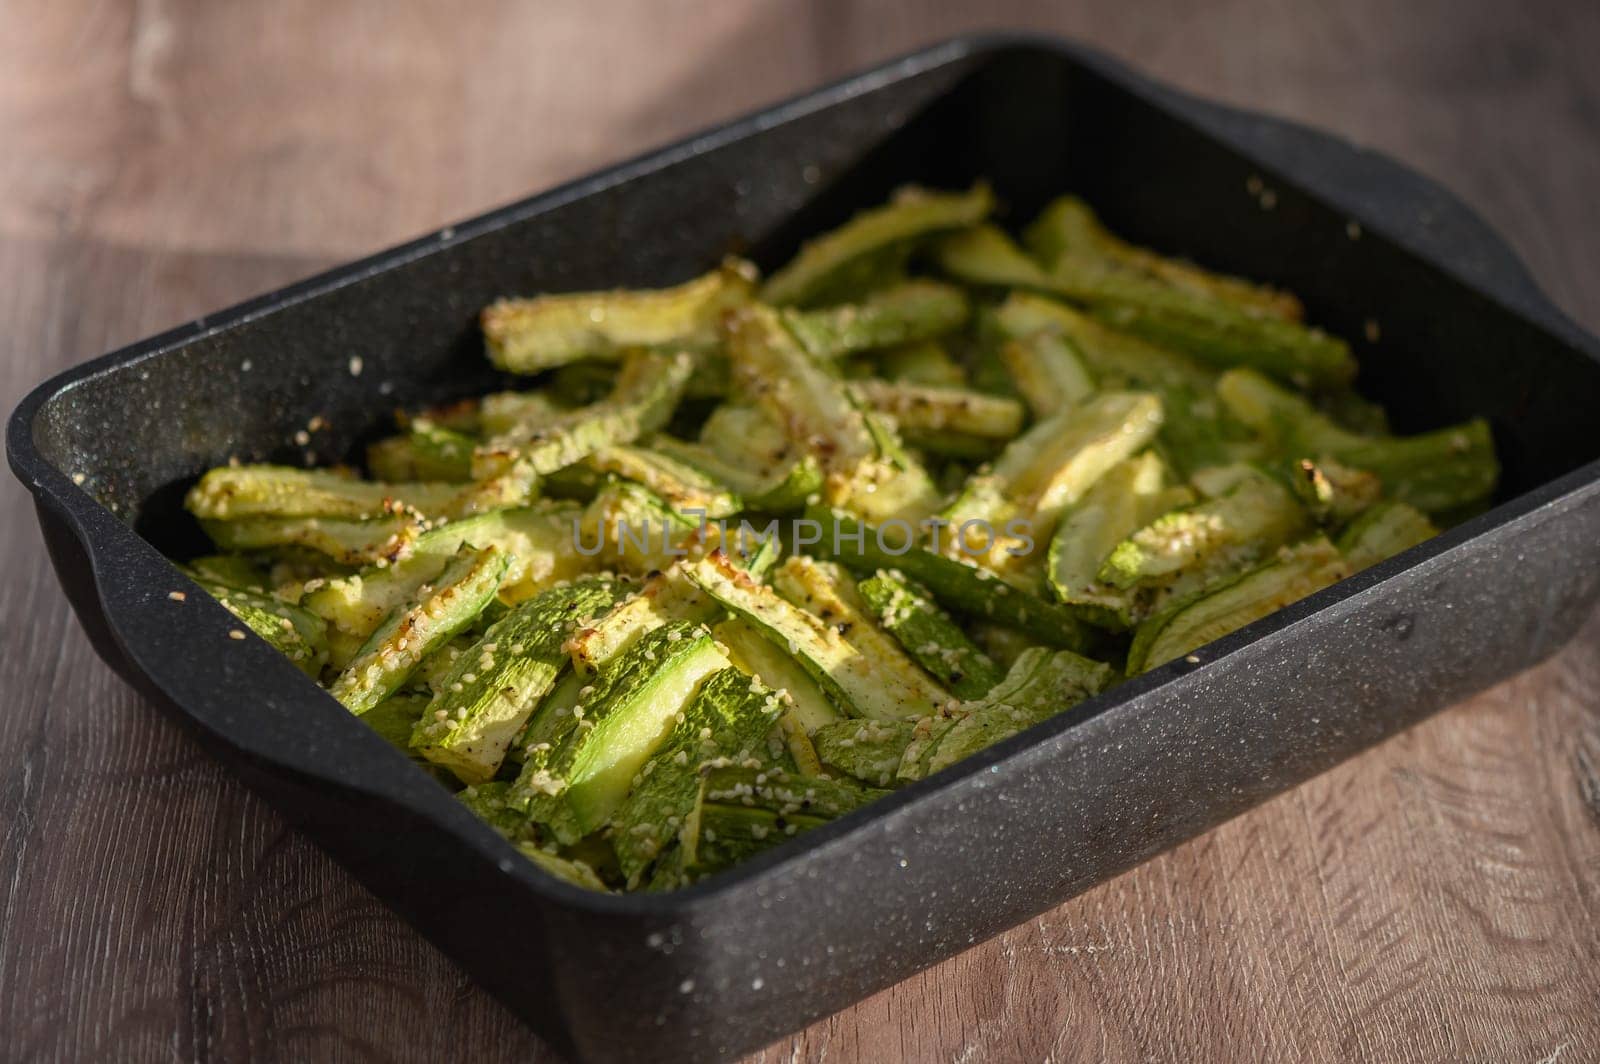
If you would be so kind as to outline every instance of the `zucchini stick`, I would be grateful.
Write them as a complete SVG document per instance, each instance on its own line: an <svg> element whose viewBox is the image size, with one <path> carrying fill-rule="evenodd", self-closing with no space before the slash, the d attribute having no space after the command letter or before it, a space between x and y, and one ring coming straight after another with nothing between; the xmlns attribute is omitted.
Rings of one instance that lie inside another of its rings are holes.
<svg viewBox="0 0 1600 1064"><path fill-rule="evenodd" d="M1189 653L1343 578L1351 567L1325 538L1318 537L1294 548L1284 550L1279 556L1220 587L1201 592L1140 624L1128 656L1127 673L1132 676Z"/></svg>
<svg viewBox="0 0 1600 1064"><path fill-rule="evenodd" d="M624 350L632 347L709 346L716 342L718 321L725 310L748 301L753 291L754 269L747 263L731 259L717 270L673 288L651 291L615 291L549 295L528 299L500 300L484 309L480 320L490 361L498 368L528 375L586 357L618 358Z"/></svg>
<svg viewBox="0 0 1600 1064"><path fill-rule="evenodd" d="M754 305L730 317L728 338L737 391L759 404L801 450L817 454L826 472L822 494L831 504L849 507L872 519L918 519L933 511L938 497L924 468L903 450L893 429L858 407L839 378L805 354L771 309Z"/></svg>
<svg viewBox="0 0 1600 1064"><path fill-rule="evenodd" d="M331 694L358 716L401 688L424 657L468 626L492 599L510 563L510 557L495 548L480 550L464 548L446 567L434 584L422 586L414 600L398 609L370 636L329 689Z"/></svg>
<svg viewBox="0 0 1600 1064"><path fill-rule="evenodd" d="M970 315L970 304L964 291L956 286L934 281L921 280L904 282L876 293L860 304L847 304L806 311L786 309L782 321L810 356L830 361L857 352L937 337L961 327Z"/></svg>
<svg viewBox="0 0 1600 1064"><path fill-rule="evenodd" d="M812 549L819 557L830 558L867 575L881 568L897 569L929 590L936 599L960 614L990 620L1031 633L1037 641L1054 646L1082 649L1087 637L1076 615L1067 609L1006 584L988 572L913 545L909 535L898 535L886 528L876 528L843 511L818 505L807 509L805 516L820 528L820 538Z"/></svg>
<svg viewBox="0 0 1600 1064"><path fill-rule="evenodd" d="M1478 419L1411 437L1367 437L1348 431L1314 409L1308 402L1257 373L1239 369L1223 375L1217 386L1218 395L1236 417L1275 443L1287 458L1332 458L1344 465L1376 473L1386 494L1426 512L1437 514L1468 506L1491 495L1498 480L1499 468L1488 423Z"/></svg>
<svg viewBox="0 0 1600 1064"><path fill-rule="evenodd" d="M825 290L834 277L853 263L886 249L923 236L978 223L992 211L995 199L986 184L978 184L967 193L939 193L911 187L900 190L889 204L859 213L846 224L805 244L791 262L771 276L760 290L761 301L774 305L806 305Z"/></svg>
<svg viewBox="0 0 1600 1064"><path fill-rule="evenodd" d="M961 699L979 698L1002 679L1003 673L962 631L958 625L923 591L895 570L881 570L858 584L859 592L884 629L892 634L908 655Z"/></svg>
<svg viewBox="0 0 1600 1064"><path fill-rule="evenodd" d="M1024 243L1048 271L1068 256L1081 256L1150 277L1190 294L1232 304L1249 313L1298 322L1304 313L1299 300L1292 294L1235 277L1219 274L1126 242L1105 228L1089 205L1074 196L1063 196L1049 204L1024 232Z"/></svg>
<svg viewBox="0 0 1600 1064"><path fill-rule="evenodd" d="M619 588L612 581L590 580L550 589L517 606L493 625L455 662L410 740L421 756L444 767L468 784L486 782L496 775L515 734L522 729L539 701L550 691L568 660L563 646L570 632L615 601Z"/></svg>

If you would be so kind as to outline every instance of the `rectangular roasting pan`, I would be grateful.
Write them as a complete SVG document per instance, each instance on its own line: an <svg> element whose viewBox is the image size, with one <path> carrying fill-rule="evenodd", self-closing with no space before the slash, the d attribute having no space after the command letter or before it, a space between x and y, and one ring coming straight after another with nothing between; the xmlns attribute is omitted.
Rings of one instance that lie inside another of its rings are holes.
<svg viewBox="0 0 1600 1064"><path fill-rule="evenodd" d="M582 1060L722 1060L762 1045L965 949L1226 820L1443 707L1546 658L1577 630L1600 593L1600 345L1552 307L1502 240L1450 194L1389 160L1299 126L1206 103L1157 84L1088 49L1052 38L990 36L957 38L637 159L107 355L42 384L8 422L8 460L31 492L60 581L100 656L561 1051ZM302 461L292 436L318 414L328 422L309 448L324 462L349 458L397 407L493 387L474 322L477 309L499 295L683 281L737 250L770 270L804 239L910 182L960 188L980 176L992 180L1014 225L1064 189L1082 194L1131 239L1298 292L1312 321L1357 339L1362 386L1409 433L1481 414L1491 419L1505 471L1496 507L1446 533L1165 667L710 881L674 894L608 897L548 878L260 640L229 641L230 616L191 587L187 605L166 594L188 585L161 556L197 552L204 542L181 508L182 492L202 470L228 459Z"/></svg>

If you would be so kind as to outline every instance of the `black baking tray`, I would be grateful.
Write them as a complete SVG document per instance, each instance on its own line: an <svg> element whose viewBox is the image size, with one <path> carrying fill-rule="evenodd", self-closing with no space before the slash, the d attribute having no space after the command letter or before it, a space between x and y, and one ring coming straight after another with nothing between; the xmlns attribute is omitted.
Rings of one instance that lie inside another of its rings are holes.
<svg viewBox="0 0 1600 1064"><path fill-rule="evenodd" d="M32 492L58 576L97 651L127 681L192 729L203 744L559 1049L584 1060L719 1060L762 1045L1026 919L1262 801L1446 705L1541 660L1570 638L1600 594L1600 347L1549 304L1503 242L1447 192L1390 161L1320 133L1180 95L1084 47L1053 39L987 36L952 40L651 154L105 356L41 385L13 413L6 436L11 467ZM1312 320L1357 340L1362 387L1411 432L1482 414L1491 419L1505 471L1493 510L1110 693L712 880L672 895L605 896L549 879L259 640L229 641L231 617L198 593L177 604L167 592L187 585L162 556L202 546L179 501L199 471L227 460L343 460L402 406L492 386L474 324L477 308L501 294L677 282L740 250L770 269L806 237L910 181L951 188L990 178L1016 222L1064 189L1081 193L1130 238L1299 292ZM326 421L307 448L293 440L315 415Z"/></svg>

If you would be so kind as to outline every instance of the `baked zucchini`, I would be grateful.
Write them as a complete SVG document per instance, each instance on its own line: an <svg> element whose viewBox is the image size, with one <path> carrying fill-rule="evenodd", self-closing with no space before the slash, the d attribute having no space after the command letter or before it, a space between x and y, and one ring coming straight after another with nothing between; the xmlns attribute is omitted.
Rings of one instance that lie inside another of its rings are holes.
<svg viewBox="0 0 1600 1064"><path fill-rule="evenodd" d="M753 293L754 271L747 263L730 259L721 268L676 287L652 291L626 290L549 295L528 299L499 300L483 310L480 320L489 359L497 368L528 375L583 358L618 358L626 349L640 347L709 347L716 342L719 319L726 310L749 301Z"/></svg>
<svg viewBox="0 0 1600 1064"><path fill-rule="evenodd" d="M549 693L568 661L564 646L570 634L614 602L620 590L614 581L593 579L550 589L520 604L491 626L453 665L415 730L410 744L426 759L450 770L456 777L471 785L494 779L516 734L522 730L539 702Z"/></svg>
<svg viewBox="0 0 1600 1064"><path fill-rule="evenodd" d="M982 183L963 193L910 189L811 242L763 285L737 259L675 288L537 295L497 302L481 315L491 366L523 375L521 388L395 414L399 432L366 447L365 471L231 465L205 473L187 499L218 550L187 568L246 627L266 637L544 871L592 890L667 890L689 884L1082 703L1125 675L1136 675L1427 538L1490 500L1499 474L1490 429L1481 419L1412 437L1392 436L1385 411L1354 389L1349 346L1307 324L1293 295L1154 252L1120 237L1074 197L1052 201L1017 240L989 222L996 199Z"/></svg>
<svg viewBox="0 0 1600 1064"><path fill-rule="evenodd" d="M960 699L979 698L1002 679L1002 672L962 631L952 618L940 608L924 590L914 585L897 570L881 570L858 584L860 595L881 626L896 639L907 655Z"/></svg>
<svg viewBox="0 0 1600 1064"><path fill-rule="evenodd" d="M472 623L496 594L511 561L504 552L492 547L480 550L465 547L444 568L436 580L419 588L414 599L397 608L370 636L330 687L330 694L359 716L401 688L426 656Z"/></svg>
<svg viewBox="0 0 1600 1064"><path fill-rule="evenodd" d="M862 260L915 239L981 222L994 208L994 197L987 185L979 184L966 193L943 193L908 187L899 191L888 205L864 211L842 226L805 244L792 261L772 275L760 289L760 300L776 306L811 304L826 294L840 274Z"/></svg>

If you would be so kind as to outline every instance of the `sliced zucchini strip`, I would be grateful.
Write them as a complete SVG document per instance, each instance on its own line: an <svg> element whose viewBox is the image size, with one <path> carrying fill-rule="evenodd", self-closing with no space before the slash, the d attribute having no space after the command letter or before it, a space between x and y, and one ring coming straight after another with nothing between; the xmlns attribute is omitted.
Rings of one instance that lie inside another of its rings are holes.
<svg viewBox="0 0 1600 1064"><path fill-rule="evenodd" d="M1058 598L1079 610L1083 617L1100 626L1120 631L1138 621L1141 610L1138 596L1099 579L1100 568L1119 543L1165 513L1191 505L1195 500L1192 490L1184 485L1169 485L1163 461L1152 452L1145 452L1108 471L1081 499L1063 513L1050 546L1047 579Z"/></svg>
<svg viewBox="0 0 1600 1064"><path fill-rule="evenodd" d="M949 700L948 693L914 667L901 668L902 654L892 646L893 656L879 653L881 647L872 642L870 652L853 645L839 629L859 625L871 631L871 622L852 609L847 613L841 600L826 596L827 616L820 616L781 597L771 588L757 583L718 553L708 556L686 570L696 584L775 645L794 654L836 705L851 715L887 719L900 719L925 713ZM795 569L797 590L815 591L819 601L837 585L816 569Z"/></svg>
<svg viewBox="0 0 1600 1064"><path fill-rule="evenodd" d="M1051 330L1042 329L1023 338L1007 340L998 350L998 355L1023 398L1036 417L1048 418L1090 397L1097 388L1082 359L1071 344Z"/></svg>
<svg viewBox="0 0 1600 1064"><path fill-rule="evenodd" d="M471 480L471 459L474 443L470 436L434 425L423 418L413 422L408 432L373 442L367 449L367 469L379 481L401 482L429 481L458 483Z"/></svg>
<svg viewBox="0 0 1600 1064"><path fill-rule="evenodd" d="M704 776L715 763L752 761L759 767L765 741L783 707L777 693L737 668L725 668L709 677L682 711L682 719L674 722L665 741L640 771L640 779L614 816L611 841L628 884L637 887L656 858L676 841L678 832L700 798Z"/></svg>
<svg viewBox="0 0 1600 1064"><path fill-rule="evenodd" d="M606 401L563 414L553 420L541 417L520 421L492 437L475 450L472 463L474 479L512 476L524 479L552 473L580 461L604 447L628 443L664 427L682 398L694 361L684 351L673 354L639 353L625 359L615 391Z"/></svg>
<svg viewBox="0 0 1600 1064"><path fill-rule="evenodd" d="M581 510L574 504L555 504L496 511L439 526L414 538L381 565L373 565L350 577L322 581L308 590L302 604L342 631L363 639L423 584L433 581L462 546L497 547L510 559L505 580L508 589L543 587L559 580L575 579L595 566L575 549L574 522Z"/></svg>
<svg viewBox="0 0 1600 1064"><path fill-rule="evenodd" d="M697 470L714 483L722 484L741 498L744 509L765 513L785 513L802 507L807 497L821 490L824 480L820 464L813 456L806 455L783 464L788 452L786 447L778 457L776 472L752 470L749 465L732 464L709 446L657 435L649 444L652 450L674 461Z"/></svg>
<svg viewBox="0 0 1600 1064"><path fill-rule="evenodd" d="M893 636L909 656L960 699L979 698L1002 679L1003 672L920 587L916 586L897 570L880 570L857 585L860 595L883 628Z"/></svg>
<svg viewBox="0 0 1600 1064"><path fill-rule="evenodd" d="M450 770L456 777L469 784L486 782L495 776L515 735L522 730L539 702L549 693L568 660L563 647L570 633L610 606L620 591L614 581L593 579L545 591L516 607L499 620L456 661L412 736L412 746L425 758Z"/></svg>
<svg viewBox="0 0 1600 1064"><path fill-rule="evenodd" d="M845 512L820 506L808 507L805 515L820 529L818 542L810 549L819 556L832 559L867 576L882 568L897 569L926 588L936 599L954 611L970 617L984 618L1030 633L1037 641L1060 647L1083 649L1086 637L1084 628L1072 611L1002 582L992 573L914 546L910 534L896 534L889 526L873 527Z"/></svg>
<svg viewBox="0 0 1600 1064"><path fill-rule="evenodd" d="M842 720L820 727L811 737L817 753L824 765L861 781L883 787L892 787L906 750L920 722L905 721Z"/></svg>
<svg viewBox="0 0 1600 1064"><path fill-rule="evenodd" d="M952 358L945 345L936 341L927 340L898 346L875 353L872 360L877 366L881 375L889 379L906 383L957 388L966 386L966 374L961 364Z"/></svg>
<svg viewBox="0 0 1600 1064"><path fill-rule="evenodd" d="M1020 432L1026 413L1017 400L966 389L904 383L877 378L850 380L846 389L860 406L889 416L903 433L939 434L948 432L995 441L1006 441Z"/></svg>
<svg viewBox="0 0 1600 1064"><path fill-rule="evenodd" d="M799 661L765 637L754 625L735 617L720 622L712 628L713 635L725 648L733 664L777 692L788 708L787 712L808 736L824 726L841 719L841 713Z"/></svg>
<svg viewBox="0 0 1600 1064"><path fill-rule="evenodd" d="M731 259L719 269L681 285L661 290L572 293L497 301L483 310L480 321L490 360L496 367L516 373L535 373L584 358L616 358L631 347L710 346L716 342L718 321L726 310L750 300L755 272L748 263Z"/></svg>
<svg viewBox="0 0 1600 1064"><path fill-rule="evenodd" d="M1063 196L1050 203L1023 233L1025 245L1048 271L1068 256L1079 256L1144 275L1191 294L1232 304L1249 313L1297 321L1303 316L1303 306L1293 294L1236 277L1215 273L1189 263L1128 243L1106 229L1090 206L1074 196Z"/></svg>
<svg viewBox="0 0 1600 1064"><path fill-rule="evenodd" d="M1325 538L1319 537L1280 552L1276 558L1222 586L1180 603L1140 624L1128 656L1127 673L1136 675L1195 650L1339 580L1350 572L1350 565Z"/></svg>
<svg viewBox="0 0 1600 1064"><path fill-rule="evenodd" d="M358 567L403 556L420 532L419 523L408 517L394 516L371 521L313 517L289 518L264 517L233 520L201 520L201 527L218 546L229 551L248 552L295 549L308 550L341 565Z"/></svg>
<svg viewBox="0 0 1600 1064"><path fill-rule="evenodd" d="M365 481L328 471L266 465L219 466L205 473L185 497L185 507L201 520L234 520L259 517L278 518L311 517L363 520L398 514L435 515L449 510L462 490L458 484L429 482L394 484Z"/></svg>
<svg viewBox="0 0 1600 1064"><path fill-rule="evenodd" d="M872 519L918 519L933 511L938 496L925 470L902 447L893 427L858 407L837 375L805 354L772 309L754 305L729 318L729 343L737 392L761 406L802 452L818 454L826 474L822 494L831 504L851 508Z"/></svg>
<svg viewBox="0 0 1600 1064"><path fill-rule="evenodd" d="M640 484L683 513L698 511L698 516L714 519L730 516L741 511L745 506L737 492L702 469L658 449L624 445L603 447L588 458L587 463L595 471L611 474Z"/></svg>
<svg viewBox="0 0 1600 1064"><path fill-rule="evenodd" d="M1386 494L1431 514L1445 513L1481 502L1493 493L1500 472L1489 425L1481 418L1411 437L1367 437L1348 431L1314 409L1305 399L1284 389L1260 374L1237 369L1224 375L1217 385L1218 394L1236 417L1274 442L1288 458L1332 458L1344 465L1376 473Z"/></svg>
<svg viewBox="0 0 1600 1064"><path fill-rule="evenodd" d="M787 309L782 320L800 344L813 358L831 360L859 352L938 337L963 326L970 313L970 304L963 289L937 281L916 280L901 283L875 293L865 301L806 311Z"/></svg>
<svg viewBox="0 0 1600 1064"><path fill-rule="evenodd" d="M991 213L995 200L987 185L979 184L966 193L942 193L908 187L897 192L889 204L859 213L845 225L806 243L792 261L772 275L759 290L762 302L775 305L806 305L823 293L838 274L863 259L923 236L976 224Z"/></svg>
<svg viewBox="0 0 1600 1064"><path fill-rule="evenodd" d="M717 616L719 607L684 576L681 564L676 563L664 571L650 576L636 591L617 602L609 609L577 627L563 645L574 669L583 676L592 674L631 647L644 634L674 621L708 622Z"/></svg>
<svg viewBox="0 0 1600 1064"><path fill-rule="evenodd" d="M465 629L492 600L510 564L510 557L496 548L478 550L463 548L432 584L421 587L412 601L397 609L371 635L329 689L334 697L359 716L404 686L423 658Z"/></svg>
<svg viewBox="0 0 1600 1064"><path fill-rule="evenodd" d="M636 778L706 679L730 664L704 627L676 622L647 633L597 678L587 696L580 690L580 703L571 709L576 723L544 766L526 783L531 789L527 808L532 818L547 825L556 839L568 846L603 826L623 803ZM524 774L535 762L527 761Z"/></svg>
<svg viewBox="0 0 1600 1064"><path fill-rule="evenodd" d="M1097 573L1101 581L1123 590L1138 586L1168 585L1182 575L1237 569L1252 563L1311 530L1309 516L1287 488L1267 474L1245 467L1227 492L1192 506L1165 514L1117 544Z"/></svg>
<svg viewBox="0 0 1600 1064"><path fill-rule="evenodd" d="M264 593L230 587L208 580L198 572L191 572L191 576L215 599L255 634L265 640L308 676L316 679L330 656L326 622L314 613Z"/></svg>
<svg viewBox="0 0 1600 1064"><path fill-rule="evenodd" d="M869 704L859 692L853 700L861 714L879 719L897 719L915 714L908 707L941 704L951 699L951 693L928 671L921 668L890 634L878 626L867 603L860 596L854 582L839 565L798 554L785 560L773 572L772 587L786 600L829 624L859 653L878 684L864 689L891 695L893 700L872 699Z"/></svg>
<svg viewBox="0 0 1600 1064"><path fill-rule="evenodd" d="M1314 328L1280 318L1254 314L1226 302L1202 296L1078 255L1064 255L1046 272L996 227L983 225L942 239L937 252L941 266L954 277L975 284L1026 288L1059 296L1087 307L1092 315L1117 328L1223 368L1242 366L1254 368L1301 387L1334 387L1347 385L1355 376L1356 364L1346 342Z"/></svg>
<svg viewBox="0 0 1600 1064"><path fill-rule="evenodd" d="M1431 538L1439 531L1425 514L1408 504L1392 500L1386 500L1377 503L1366 510L1346 528L1337 541L1338 548L1348 562L1352 572L1364 569Z"/></svg>
<svg viewBox="0 0 1600 1064"><path fill-rule="evenodd" d="M988 569L1003 574L1014 573L1030 560L1043 561L1043 552L1061 511L1079 499L1105 472L1148 445L1161 425L1162 403L1153 393L1101 393L1079 407L1073 407L1038 423L1010 444L990 469L969 478L961 494L941 513L952 533L941 542L947 555L973 557Z"/></svg>

